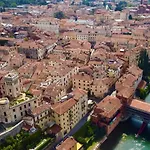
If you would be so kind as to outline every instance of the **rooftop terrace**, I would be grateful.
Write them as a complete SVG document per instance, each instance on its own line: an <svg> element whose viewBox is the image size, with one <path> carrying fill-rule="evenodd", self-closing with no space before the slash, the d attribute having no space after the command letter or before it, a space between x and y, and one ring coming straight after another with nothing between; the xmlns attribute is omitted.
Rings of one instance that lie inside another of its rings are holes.
<svg viewBox="0 0 150 150"><path fill-rule="evenodd" d="M14 106L26 101L30 100L33 96L30 94L25 93L21 93L17 98L11 100L10 102L10 106Z"/></svg>

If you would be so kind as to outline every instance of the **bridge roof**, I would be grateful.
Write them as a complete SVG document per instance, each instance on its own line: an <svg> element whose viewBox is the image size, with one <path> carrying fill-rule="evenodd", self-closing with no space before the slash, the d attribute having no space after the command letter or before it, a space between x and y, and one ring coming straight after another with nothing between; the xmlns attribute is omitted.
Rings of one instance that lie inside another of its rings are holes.
<svg viewBox="0 0 150 150"><path fill-rule="evenodd" d="M130 105L130 106L135 108L136 109L144 111L150 113L150 104L139 100L133 99Z"/></svg>

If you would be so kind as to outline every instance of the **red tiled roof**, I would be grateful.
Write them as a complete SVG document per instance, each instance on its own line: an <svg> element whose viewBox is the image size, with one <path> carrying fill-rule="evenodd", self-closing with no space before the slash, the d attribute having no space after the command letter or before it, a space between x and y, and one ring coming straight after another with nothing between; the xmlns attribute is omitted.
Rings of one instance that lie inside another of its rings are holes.
<svg viewBox="0 0 150 150"><path fill-rule="evenodd" d="M42 105L33 109L32 112L33 115L35 116L40 114L46 110L48 110L50 107L50 105L45 103L45 104Z"/></svg>
<svg viewBox="0 0 150 150"><path fill-rule="evenodd" d="M68 111L68 110L74 106L77 102L78 101L76 101L72 98L63 102L59 102L53 105L52 106L52 110L58 114L61 115Z"/></svg>
<svg viewBox="0 0 150 150"><path fill-rule="evenodd" d="M56 150L69 150L77 144L77 141L72 137L67 138L63 143L60 143L62 144L57 147L56 146Z"/></svg>
<svg viewBox="0 0 150 150"><path fill-rule="evenodd" d="M140 101L140 100L133 99L130 105L132 107L136 109L144 111L150 113L150 104L145 102Z"/></svg>
<svg viewBox="0 0 150 150"><path fill-rule="evenodd" d="M55 124L47 130L47 133L52 134L56 134L60 132L62 128L58 125L56 124Z"/></svg>
<svg viewBox="0 0 150 150"><path fill-rule="evenodd" d="M94 114L96 114L100 115L104 117L111 118L122 106L121 102L118 98L110 96L108 96L104 98L101 102L97 104L95 110L94 109Z"/></svg>
<svg viewBox="0 0 150 150"><path fill-rule="evenodd" d="M26 131L28 131L33 127L27 124L23 124L23 125L22 129Z"/></svg>

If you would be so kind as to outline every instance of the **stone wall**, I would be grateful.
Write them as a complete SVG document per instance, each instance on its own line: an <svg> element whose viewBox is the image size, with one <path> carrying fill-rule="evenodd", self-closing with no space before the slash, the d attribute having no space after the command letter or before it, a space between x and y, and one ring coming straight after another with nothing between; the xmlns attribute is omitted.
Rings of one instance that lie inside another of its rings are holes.
<svg viewBox="0 0 150 150"><path fill-rule="evenodd" d="M24 121L20 121L20 122L10 129L5 131L1 133L0 134L0 142L3 138L4 139L9 136L14 136L18 133L19 133L22 128L23 124Z"/></svg>

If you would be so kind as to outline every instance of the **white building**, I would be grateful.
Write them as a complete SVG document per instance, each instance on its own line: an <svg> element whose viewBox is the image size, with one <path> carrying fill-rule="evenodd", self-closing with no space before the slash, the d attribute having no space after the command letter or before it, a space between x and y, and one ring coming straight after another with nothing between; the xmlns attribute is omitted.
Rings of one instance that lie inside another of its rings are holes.
<svg viewBox="0 0 150 150"><path fill-rule="evenodd" d="M32 24L40 29L47 31L49 31L53 32L57 34L59 33L59 24L56 22L50 21L52 20L44 19L40 19L42 20L38 20L35 24Z"/></svg>
<svg viewBox="0 0 150 150"><path fill-rule="evenodd" d="M20 95L21 91L21 87L19 77L17 72L11 72L9 73L4 76L4 80L2 81L4 81L2 85L1 86L1 91L3 96L16 97Z"/></svg>

